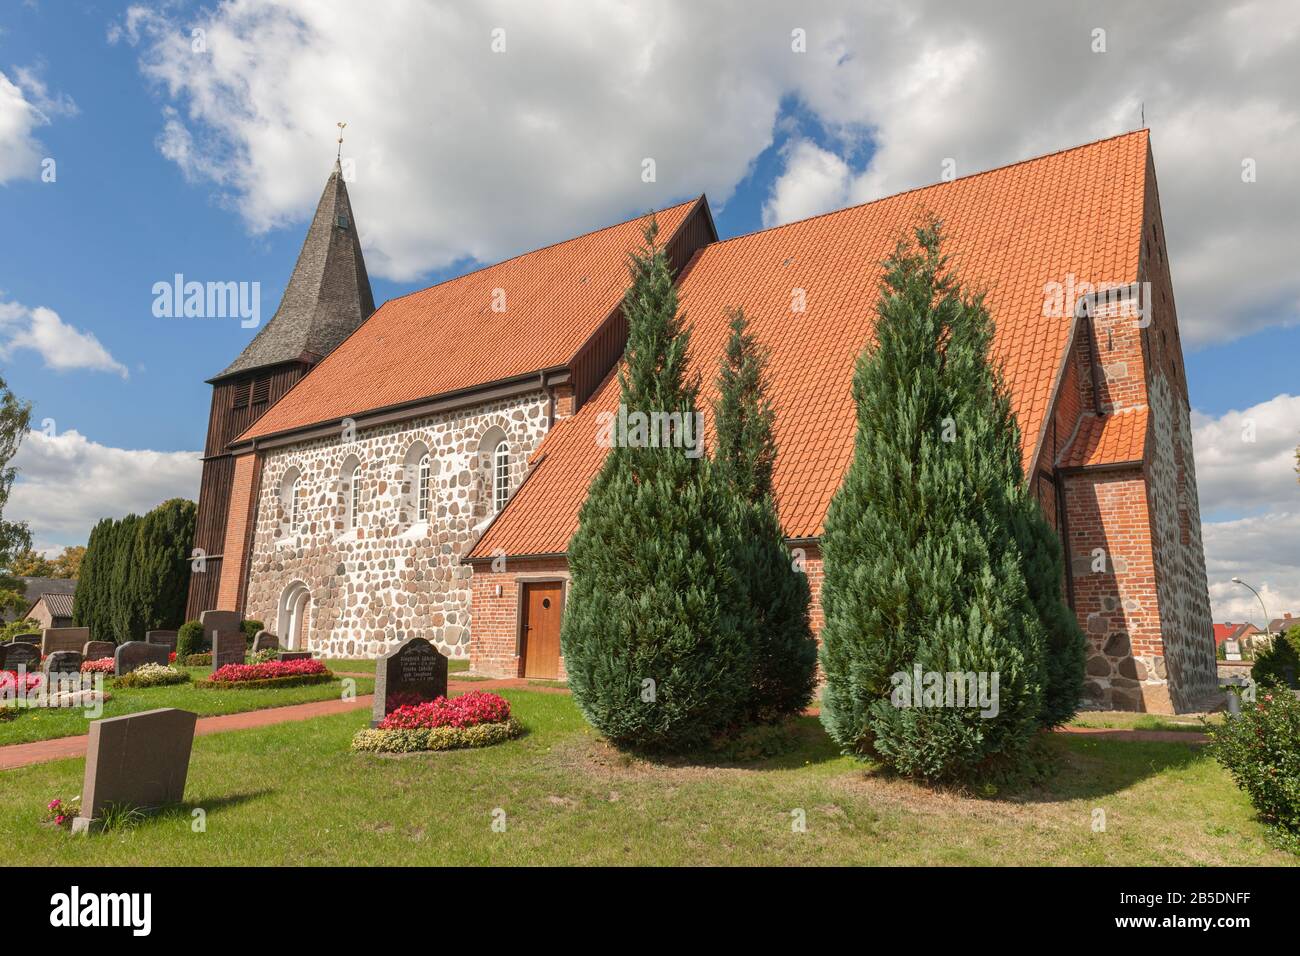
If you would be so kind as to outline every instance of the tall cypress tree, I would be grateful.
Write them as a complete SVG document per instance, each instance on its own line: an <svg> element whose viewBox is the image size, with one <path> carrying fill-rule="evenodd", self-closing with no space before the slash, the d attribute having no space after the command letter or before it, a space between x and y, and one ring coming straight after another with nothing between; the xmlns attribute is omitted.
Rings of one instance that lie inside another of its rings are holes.
<svg viewBox="0 0 1300 956"><path fill-rule="evenodd" d="M771 720L803 710L811 700L816 680L817 646L809 624L810 591L806 575L796 570L784 541L773 492L772 477L777 450L772 431L774 414L766 394L765 371L767 356L749 330L742 309L731 315L731 332L718 376L719 398L715 406L717 445L715 460L718 470L735 495L742 522L741 543L735 553L738 575L746 583L750 601L747 619L754 658L748 714L756 720Z"/></svg>
<svg viewBox="0 0 1300 956"><path fill-rule="evenodd" d="M142 519L134 514L128 514L116 524L113 535L112 564L108 579L110 591L108 603L110 632L118 643L143 639L143 634L139 632L139 623L143 617L143 595L135 587L136 582L133 570L136 559L136 540Z"/></svg>
<svg viewBox="0 0 1300 956"><path fill-rule="evenodd" d="M189 544L193 538L196 516L195 503L184 499L170 499L160 504L141 519L134 544L134 557L129 588L133 605L131 639L141 639L145 631L153 629L177 629L183 622L191 569L189 558Z"/></svg>
<svg viewBox="0 0 1300 956"><path fill-rule="evenodd" d="M630 258L631 284L623 304L629 330L624 366L619 375L623 414L602 422L597 441L612 445L580 511L579 527L568 547L571 582L561 636L569 687L581 712L602 733L618 745L644 749L685 750L700 744L738 719L749 697L750 653L744 623L748 600L732 566L739 524L733 498L703 451L695 413L698 382L686 372L689 335L663 248L656 241L657 226L653 222L646 233L646 246ZM637 429L640 414L675 423L666 444Z"/></svg>
<svg viewBox="0 0 1300 956"><path fill-rule="evenodd" d="M74 597L73 622L76 626L89 627L92 640L113 640L111 625L109 621L109 599L111 593L108 582L113 562L112 551L116 522L110 518L102 518L92 529L87 542L86 553L82 561Z"/></svg>
<svg viewBox="0 0 1300 956"><path fill-rule="evenodd" d="M939 224L932 221L915 230L915 245L901 242L885 265L874 343L860 358L853 383L858 422L853 462L829 509L822 543L825 566L822 663L827 677L821 718L833 738L848 751L873 754L900 772L932 780L964 779L1021 753L1040 724L1045 696L1047 634L1032 595L1053 585L1026 581L1031 568L1017 540L1017 529L1036 505L1023 479L1019 433L1003 383L988 361L993 325L979 297L965 296L942 256ZM970 690L964 675L982 678L988 705L957 699L956 689Z"/></svg>

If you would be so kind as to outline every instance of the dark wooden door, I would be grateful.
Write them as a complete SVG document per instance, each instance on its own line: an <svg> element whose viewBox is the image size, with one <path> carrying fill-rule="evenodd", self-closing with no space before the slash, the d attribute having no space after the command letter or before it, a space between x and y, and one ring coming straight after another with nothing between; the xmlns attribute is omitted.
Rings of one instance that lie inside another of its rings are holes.
<svg viewBox="0 0 1300 956"><path fill-rule="evenodd" d="M563 582L558 582L526 583L523 600L524 616L523 624L524 664L523 677L539 679L557 679L559 675L560 643L560 627L563 599Z"/></svg>

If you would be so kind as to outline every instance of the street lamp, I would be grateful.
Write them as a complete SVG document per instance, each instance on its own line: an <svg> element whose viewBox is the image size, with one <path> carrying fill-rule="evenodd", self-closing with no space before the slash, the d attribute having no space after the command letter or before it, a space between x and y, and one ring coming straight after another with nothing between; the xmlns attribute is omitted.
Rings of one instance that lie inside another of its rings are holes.
<svg viewBox="0 0 1300 956"><path fill-rule="evenodd" d="M1244 587L1252 591L1259 601L1262 611L1264 612L1265 630L1266 637L1272 638L1271 632L1269 628L1270 619L1262 598L1256 589L1238 577L1233 577L1231 581Z"/></svg>

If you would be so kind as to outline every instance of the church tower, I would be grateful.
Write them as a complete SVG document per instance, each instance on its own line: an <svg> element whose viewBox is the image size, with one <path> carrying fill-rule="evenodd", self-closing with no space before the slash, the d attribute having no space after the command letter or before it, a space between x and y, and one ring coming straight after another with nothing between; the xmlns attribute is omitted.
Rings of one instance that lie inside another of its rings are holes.
<svg viewBox="0 0 1300 956"><path fill-rule="evenodd" d="M290 279L275 314L234 361L210 381L213 392L204 456L194 546L204 554L204 572L192 574L185 619L197 619L203 610L216 609L234 467L228 444L253 424L295 384L374 312L374 303L348 193L340 165L337 161L323 192Z"/></svg>

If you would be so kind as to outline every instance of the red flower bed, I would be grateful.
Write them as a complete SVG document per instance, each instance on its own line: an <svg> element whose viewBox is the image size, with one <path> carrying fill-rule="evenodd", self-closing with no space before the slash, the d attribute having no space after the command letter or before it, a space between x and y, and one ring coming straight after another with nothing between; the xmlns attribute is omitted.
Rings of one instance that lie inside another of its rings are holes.
<svg viewBox="0 0 1300 956"><path fill-rule="evenodd" d="M378 729L416 729L448 726L462 728L480 724L506 722L510 717L510 708L508 702L500 696L490 693L474 691L453 698L439 697L432 701L419 704L402 706L389 713L378 725Z"/></svg>
<svg viewBox="0 0 1300 956"><path fill-rule="evenodd" d="M80 669L82 673L92 673L113 674L115 670L115 663L114 658L107 657L105 658L83 662Z"/></svg>
<svg viewBox="0 0 1300 956"><path fill-rule="evenodd" d="M315 659L300 659L287 661L270 661L257 664L232 664L224 665L213 673L209 679L213 683L231 683L320 674L325 673L327 669L323 662Z"/></svg>
<svg viewBox="0 0 1300 956"><path fill-rule="evenodd" d="M0 672L0 695L11 696L30 691L43 684L43 677L40 673L32 672L25 672L21 688L19 684L17 671L6 670Z"/></svg>

